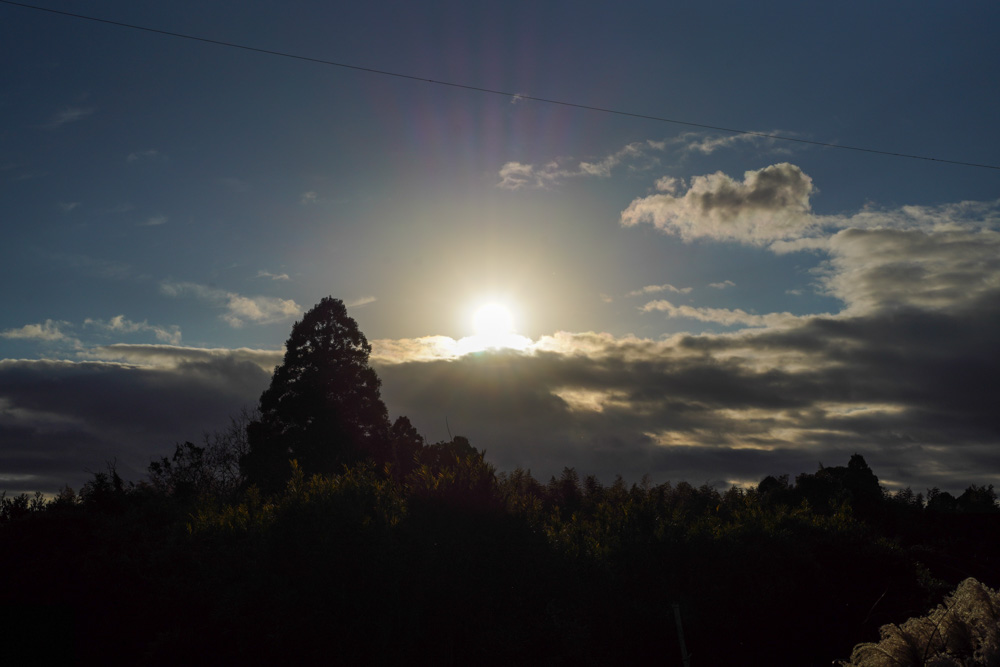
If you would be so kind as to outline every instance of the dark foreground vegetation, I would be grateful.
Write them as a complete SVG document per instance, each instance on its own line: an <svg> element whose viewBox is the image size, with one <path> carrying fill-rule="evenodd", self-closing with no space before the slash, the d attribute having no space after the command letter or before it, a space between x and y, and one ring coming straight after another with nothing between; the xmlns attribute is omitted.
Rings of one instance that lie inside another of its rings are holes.
<svg viewBox="0 0 1000 667"><path fill-rule="evenodd" d="M338 300L326 299L293 328L285 359L256 409L198 447L186 442L172 456L151 463L147 480L128 482L111 465L76 493L67 488L55 499L22 496L0 499L0 603L8 664L60 662L118 664L334 664L553 665L682 664L681 633L692 665L754 664L818 665L849 657L856 643L879 641L879 627L926 614L970 575L994 589L1000 584L1000 516L993 487L970 487L957 498L943 491L886 493L862 456L794 478L766 477L756 488L720 490L686 484L603 483L569 469L543 483L522 470L498 473L464 437L428 445L403 416L391 424L379 397L379 380L367 363L370 347ZM917 650L911 660L883 664L924 664Z"/></svg>

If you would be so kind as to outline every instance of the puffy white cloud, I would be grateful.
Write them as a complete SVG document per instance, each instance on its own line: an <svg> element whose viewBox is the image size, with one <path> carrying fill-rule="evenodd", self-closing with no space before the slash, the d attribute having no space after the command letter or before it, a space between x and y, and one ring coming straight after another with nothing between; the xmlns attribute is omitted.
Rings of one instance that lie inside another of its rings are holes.
<svg viewBox="0 0 1000 667"><path fill-rule="evenodd" d="M818 221L810 215L810 197L814 190L811 178L793 164L781 163L758 170L746 171L742 181L735 180L721 172L693 178L687 191L681 195L658 193L634 200L621 215L621 221L626 227L648 222L666 233L677 235L686 240L701 238L736 241L761 245L777 240L803 236L818 227Z"/></svg>

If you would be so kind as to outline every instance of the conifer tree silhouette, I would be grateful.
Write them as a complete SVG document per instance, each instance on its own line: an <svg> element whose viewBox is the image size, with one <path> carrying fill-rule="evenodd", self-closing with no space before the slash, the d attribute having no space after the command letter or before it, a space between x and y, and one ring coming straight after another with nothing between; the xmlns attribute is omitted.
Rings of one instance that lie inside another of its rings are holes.
<svg viewBox="0 0 1000 667"><path fill-rule="evenodd" d="M340 299L326 297L293 326L282 365L276 368L269 388L263 392L259 402L260 418L248 427L249 452L241 462L248 481L268 491L278 490L290 474L289 460L296 459L306 475L336 472L342 466L368 457L384 459L389 429L387 410L380 396L381 381L368 363L371 346Z"/></svg>

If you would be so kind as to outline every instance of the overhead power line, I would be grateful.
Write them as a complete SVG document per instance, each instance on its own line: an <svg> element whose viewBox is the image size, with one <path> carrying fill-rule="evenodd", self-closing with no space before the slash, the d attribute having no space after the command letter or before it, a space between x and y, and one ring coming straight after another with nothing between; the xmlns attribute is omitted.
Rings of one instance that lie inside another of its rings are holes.
<svg viewBox="0 0 1000 667"><path fill-rule="evenodd" d="M143 26L6 0L0 0L0 3L109 25L263 54L375 74L519 99L591 111L736 134L858 152L986 169L1000 170L1000 165L995 165L939 158L922 155L888 151L865 147L831 143L769 133L730 128L602 107L497 90L488 88L439 80L290 53Z"/></svg>

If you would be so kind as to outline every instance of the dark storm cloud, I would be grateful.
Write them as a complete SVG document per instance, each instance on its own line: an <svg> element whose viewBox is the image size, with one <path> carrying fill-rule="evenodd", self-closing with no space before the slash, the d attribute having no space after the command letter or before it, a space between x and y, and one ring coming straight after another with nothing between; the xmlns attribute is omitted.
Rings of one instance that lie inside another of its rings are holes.
<svg viewBox="0 0 1000 667"><path fill-rule="evenodd" d="M270 378L268 373L237 355L187 362L175 367L148 367L102 362L3 360L0 366L0 487L12 492L37 489L50 492L67 483L76 488L90 477L85 472L101 470L107 460L117 458L120 471L128 478L138 479L153 456L169 455L174 444L185 440L200 441L203 434L223 427L228 417L245 405L254 404Z"/></svg>

